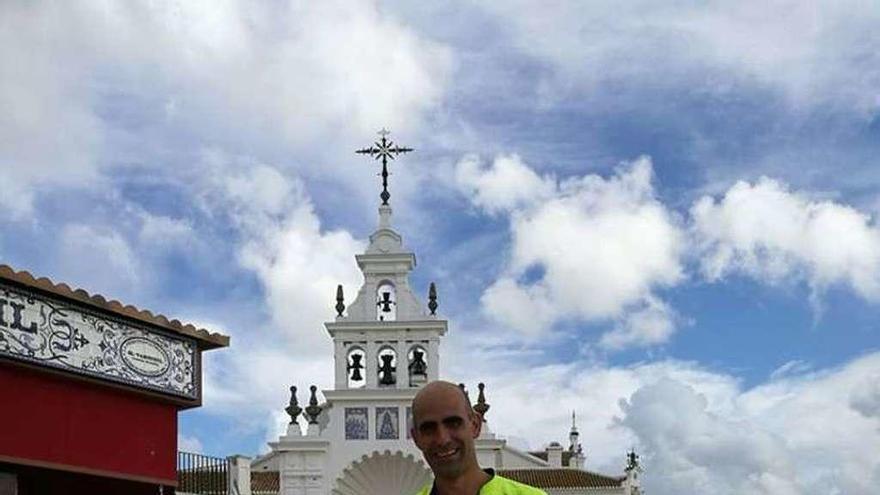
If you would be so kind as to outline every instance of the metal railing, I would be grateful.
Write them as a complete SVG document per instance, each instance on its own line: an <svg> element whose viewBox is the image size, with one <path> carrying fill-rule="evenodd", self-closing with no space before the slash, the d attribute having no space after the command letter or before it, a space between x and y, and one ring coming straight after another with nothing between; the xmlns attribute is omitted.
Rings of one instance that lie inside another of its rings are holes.
<svg viewBox="0 0 880 495"><path fill-rule="evenodd" d="M200 454L179 451L177 455L177 478L178 484L177 493L182 493L204 495L228 495L229 461L224 458L208 456Z"/></svg>

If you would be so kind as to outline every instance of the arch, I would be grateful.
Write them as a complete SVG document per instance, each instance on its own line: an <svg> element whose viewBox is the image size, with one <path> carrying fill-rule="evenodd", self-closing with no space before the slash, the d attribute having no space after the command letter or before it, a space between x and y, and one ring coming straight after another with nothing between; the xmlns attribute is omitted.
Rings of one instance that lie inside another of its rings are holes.
<svg viewBox="0 0 880 495"><path fill-rule="evenodd" d="M397 293L395 284L391 280L383 279L377 284L376 295L376 300L377 320L384 321L396 321L397 315Z"/></svg>
<svg viewBox="0 0 880 495"><path fill-rule="evenodd" d="M375 451L369 456L365 455L348 466L336 480L331 493L335 495L366 495L389 494L404 494L415 493L432 480L431 472L421 460L416 460L412 454L405 455L400 451L393 452L386 450L382 453Z"/></svg>
<svg viewBox="0 0 880 495"><path fill-rule="evenodd" d="M381 387L387 387L396 385L397 381L398 356L396 351L392 345L385 344L379 347L377 354L377 384Z"/></svg>
<svg viewBox="0 0 880 495"><path fill-rule="evenodd" d="M426 383L428 379L428 368L430 364L428 361L428 353L426 347L422 344L415 344L410 346L407 352L407 374L409 381L409 386L417 386Z"/></svg>
<svg viewBox="0 0 880 495"><path fill-rule="evenodd" d="M366 378L368 371L366 352L360 345L352 345L347 348L346 353L346 368L347 384L348 388L363 388L366 384Z"/></svg>

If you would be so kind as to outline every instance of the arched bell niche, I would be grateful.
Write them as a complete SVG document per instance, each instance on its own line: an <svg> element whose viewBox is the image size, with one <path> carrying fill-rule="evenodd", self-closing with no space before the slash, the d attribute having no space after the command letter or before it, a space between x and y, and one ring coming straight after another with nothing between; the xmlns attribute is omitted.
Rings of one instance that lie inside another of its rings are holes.
<svg viewBox="0 0 880 495"><path fill-rule="evenodd" d="M379 387L391 387L396 385L397 381L397 354L392 346L386 345L379 348L377 356L378 365L377 374L378 372L377 381Z"/></svg>
<svg viewBox="0 0 880 495"><path fill-rule="evenodd" d="M427 350L421 345L416 344L410 347L407 355L408 371L409 386L418 386L428 382L428 365Z"/></svg>
<svg viewBox="0 0 880 495"><path fill-rule="evenodd" d="M397 314L397 308L396 287L390 280L382 280L377 286L376 298L377 314L377 320L384 321L395 321Z"/></svg>
<svg viewBox="0 0 880 495"><path fill-rule="evenodd" d="M366 353L364 349L359 346L351 346L346 353L346 360L347 382L348 388L360 388L366 386Z"/></svg>

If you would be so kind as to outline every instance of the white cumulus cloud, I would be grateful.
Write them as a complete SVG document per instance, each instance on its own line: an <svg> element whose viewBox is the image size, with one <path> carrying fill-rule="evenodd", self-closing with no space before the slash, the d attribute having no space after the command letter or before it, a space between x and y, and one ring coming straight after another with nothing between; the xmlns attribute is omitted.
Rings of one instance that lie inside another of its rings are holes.
<svg viewBox="0 0 880 495"><path fill-rule="evenodd" d="M0 56L6 69L0 81L0 164L4 172L0 195L3 214L21 218L31 213L35 196L41 189L58 186L93 187L113 168L135 162L152 166L169 161L169 142L153 140L165 128L192 141L235 143L244 132L255 147L268 143L296 148L339 139L342 134L369 135L383 125L418 129L425 114L441 102L453 60L447 48L420 36L381 11L375 2L248 2L236 0L200 1L163 0L151 2L104 3L100 2L30 3L3 2L0 6ZM326 163L313 169L322 172Z"/></svg>
<svg viewBox="0 0 880 495"><path fill-rule="evenodd" d="M289 397L288 386L298 385L300 401L307 400L308 385L315 384L321 388L332 387L332 345L322 323L333 319L337 284L343 284L353 296L363 280L353 256L365 250L365 243L343 230L328 231L324 229L301 182L273 166L236 157L215 150L205 154L206 182L194 187L202 188L201 197L205 209L228 214L238 230L238 260L242 267L254 273L262 288L267 317L263 328L226 329L234 341L232 348L208 355L211 363L206 367L205 408L211 412L232 415L252 428L262 429L270 422L274 433L278 417Z"/></svg>
<svg viewBox="0 0 880 495"><path fill-rule="evenodd" d="M837 284L848 286L858 295L869 301L877 301L880 296L880 231L871 217L849 206L826 200L812 200L804 194L789 191L784 184L769 178L761 178L756 183L737 182L720 198L702 197L691 208L692 225L702 273L708 280L716 281L731 273L741 273L770 284L794 278L808 283L816 296L830 286Z"/></svg>
<svg viewBox="0 0 880 495"><path fill-rule="evenodd" d="M661 495L707 492L733 495L742 493L823 495L830 493L861 495L873 494L880 479L880 460L871 455L871 446L880 444L880 418L875 385L880 367L880 353L871 353L835 367L809 372L792 372L746 389L738 377L684 361L665 360L619 367L587 362L556 362L535 365L532 354L484 346L463 336L447 354L451 369L443 375L474 389L479 381L486 383L486 397L491 406L487 419L492 431L505 437L523 439L532 449L541 449L553 440L566 444L572 409L577 412L580 440L587 455L587 468L610 474L622 473L625 452L632 446L641 455L643 468L642 487L649 493Z"/></svg>
<svg viewBox="0 0 880 495"><path fill-rule="evenodd" d="M457 186L466 193L472 196L473 203L491 213L512 210L552 196L556 188L555 180L550 177L541 177L525 164L519 156L515 155L500 155L490 164L484 164L477 155L467 155L458 162L455 169L455 178Z"/></svg>
<svg viewBox="0 0 880 495"><path fill-rule="evenodd" d="M593 174L557 182L550 178L541 178L517 158L501 157L489 168L475 168L473 159L467 158L458 163L457 176L474 203L490 212L507 210L513 239L509 263L505 272L483 293L482 302L487 312L500 322L531 335L543 333L561 319L572 318L588 321L620 321L619 326L603 340L610 348L662 343L674 332L673 311L655 295L654 289L676 285L683 277L682 254L684 247L684 236L673 214L655 197L652 182L653 173L650 158L644 157L620 167L612 177L604 178ZM526 201L529 192L535 193L531 201Z"/></svg>

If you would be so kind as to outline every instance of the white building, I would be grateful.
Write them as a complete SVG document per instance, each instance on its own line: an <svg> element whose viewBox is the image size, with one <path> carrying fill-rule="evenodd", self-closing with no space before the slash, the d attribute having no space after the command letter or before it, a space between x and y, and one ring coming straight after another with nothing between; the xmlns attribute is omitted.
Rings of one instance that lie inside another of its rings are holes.
<svg viewBox="0 0 880 495"><path fill-rule="evenodd" d="M404 247L401 236L391 228L391 207L383 204L379 209L379 224L365 253L355 256L365 280L353 302L346 309L341 285L337 293L337 319L324 325L334 345L335 388L321 391L325 401L319 404L315 387L303 394L309 403L302 411L294 394L287 412L295 417L302 412L310 422L304 436L296 422L291 422L286 434L270 444L271 452L251 462L254 494L276 492L285 495L369 495L414 493L432 478L430 472L409 435L410 405L420 385L440 377L441 340L447 331L447 321L436 315L437 301L432 283L426 305L413 293L407 277L416 265L415 255ZM634 453L624 475L608 476L586 471L573 416L569 448L553 442L543 452L524 452L513 447L492 432L486 423L476 445L478 460L483 468L494 468L499 474L540 487L552 494L639 494L639 468ZM475 409L484 414L486 403L481 383ZM250 479L240 485L250 485Z"/></svg>

